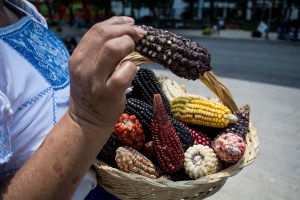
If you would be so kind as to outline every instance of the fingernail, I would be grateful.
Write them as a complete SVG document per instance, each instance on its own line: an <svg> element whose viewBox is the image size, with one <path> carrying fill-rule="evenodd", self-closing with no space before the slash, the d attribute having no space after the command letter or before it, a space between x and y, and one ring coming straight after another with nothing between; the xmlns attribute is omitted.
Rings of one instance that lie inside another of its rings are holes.
<svg viewBox="0 0 300 200"><path fill-rule="evenodd" d="M135 22L133 18L125 16L122 16L123 20L127 23L134 23Z"/></svg>
<svg viewBox="0 0 300 200"><path fill-rule="evenodd" d="M140 36L144 36L145 32L143 29L137 26L134 26L134 27L136 31Z"/></svg>
<svg viewBox="0 0 300 200"><path fill-rule="evenodd" d="M127 94L133 91L133 88L132 87L128 87L125 91L125 94Z"/></svg>

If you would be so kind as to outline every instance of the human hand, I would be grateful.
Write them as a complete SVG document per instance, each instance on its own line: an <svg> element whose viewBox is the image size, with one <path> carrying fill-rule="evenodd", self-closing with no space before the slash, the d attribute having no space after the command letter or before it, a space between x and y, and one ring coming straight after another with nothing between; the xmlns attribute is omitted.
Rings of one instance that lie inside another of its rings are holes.
<svg viewBox="0 0 300 200"><path fill-rule="evenodd" d="M136 67L132 62L128 61L119 64L122 59L129 54L134 51L135 43L144 36L144 31L140 28L134 27L134 19L127 17L115 17L95 25L85 34L71 56L69 64L71 91L69 114L78 124L83 124L112 129L115 123L123 111L125 102L125 91L130 85L136 73Z"/></svg>

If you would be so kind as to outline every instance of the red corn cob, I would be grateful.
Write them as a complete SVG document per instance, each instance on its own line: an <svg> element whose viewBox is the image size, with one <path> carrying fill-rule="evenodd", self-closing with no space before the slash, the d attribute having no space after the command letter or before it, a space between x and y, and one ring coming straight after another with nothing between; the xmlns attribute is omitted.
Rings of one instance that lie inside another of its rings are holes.
<svg viewBox="0 0 300 200"><path fill-rule="evenodd" d="M151 125L151 129L152 137L154 145L156 158L160 167L162 171L166 173L171 174L179 170L183 166L184 158L184 151L179 138L177 134L173 125L169 119L165 108L162 101L160 94L154 94L153 113L153 117Z"/></svg>

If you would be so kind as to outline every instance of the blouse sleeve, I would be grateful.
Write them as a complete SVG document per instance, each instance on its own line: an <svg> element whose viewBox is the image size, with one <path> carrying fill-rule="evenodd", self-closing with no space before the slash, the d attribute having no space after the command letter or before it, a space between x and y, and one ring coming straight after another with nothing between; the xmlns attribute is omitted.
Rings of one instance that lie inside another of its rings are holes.
<svg viewBox="0 0 300 200"><path fill-rule="evenodd" d="M8 122L12 116L12 110L10 106L10 103L8 99L4 93L0 90L0 165L5 163L9 161L9 160L12 155L11 144L8 127L7 128Z"/></svg>
<svg viewBox="0 0 300 200"><path fill-rule="evenodd" d="M27 0L23 0L23 1L26 6L24 6L23 5L23 9L24 9L28 12L29 10L29 13L33 15L36 19L37 20L44 26L47 28L48 28L48 27L47 23L45 19L39 12L35 6ZM26 7L26 10L25 8Z"/></svg>

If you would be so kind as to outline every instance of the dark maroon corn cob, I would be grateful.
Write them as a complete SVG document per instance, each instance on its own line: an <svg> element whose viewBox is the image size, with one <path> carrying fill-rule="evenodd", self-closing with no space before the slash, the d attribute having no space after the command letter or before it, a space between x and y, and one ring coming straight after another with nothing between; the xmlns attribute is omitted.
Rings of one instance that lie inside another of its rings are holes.
<svg viewBox="0 0 300 200"><path fill-rule="evenodd" d="M212 141L213 140L201 131L196 128L182 122L180 122L182 126L186 127L191 133L194 140L194 145L200 144L206 146L211 146Z"/></svg>
<svg viewBox="0 0 300 200"><path fill-rule="evenodd" d="M184 151L182 145L174 127L170 120L168 116L165 108L162 102L161 96L159 94L155 94L154 98L153 111L153 117L151 125L151 132L155 150L155 155L160 167L163 172L170 174L174 173L180 169L183 165L184 159Z"/></svg>
<svg viewBox="0 0 300 200"><path fill-rule="evenodd" d="M138 42L136 46L136 51L145 57L153 61L162 65L166 68L170 69L173 73L180 77L190 80L196 80L206 72L212 70L210 63L211 57L206 48L195 42L181 36L177 36L176 34L166 31L147 26L141 26L145 31L145 35L143 39Z"/></svg>
<svg viewBox="0 0 300 200"><path fill-rule="evenodd" d="M126 100L125 109L124 113L125 112L131 115L136 115L142 125L145 132L146 140L146 141L150 141L151 139L150 133L151 123L153 116L153 105L149 105L149 104L139 99L134 98L130 98ZM168 116L176 131L176 133L179 137L181 142L184 149L185 150L189 147L193 145L194 141L194 139L190 131L178 121L172 117Z"/></svg>

